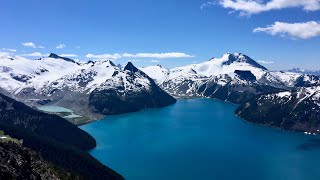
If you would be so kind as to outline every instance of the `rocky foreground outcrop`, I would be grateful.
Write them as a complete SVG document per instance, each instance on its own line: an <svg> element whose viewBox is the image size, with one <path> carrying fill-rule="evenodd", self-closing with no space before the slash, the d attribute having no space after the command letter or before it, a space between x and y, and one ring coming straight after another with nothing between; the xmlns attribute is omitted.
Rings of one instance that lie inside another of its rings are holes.
<svg viewBox="0 0 320 180"><path fill-rule="evenodd" d="M41 158L40 158L38 154L31 150L23 147L17 144L8 142L3 142L2 143L0 139L0 179L9 180L17 179L40 180L38 179L45 180L52 180L64 178L70 178L73 176L67 173L63 174L55 170L53 166L49 164Z"/></svg>

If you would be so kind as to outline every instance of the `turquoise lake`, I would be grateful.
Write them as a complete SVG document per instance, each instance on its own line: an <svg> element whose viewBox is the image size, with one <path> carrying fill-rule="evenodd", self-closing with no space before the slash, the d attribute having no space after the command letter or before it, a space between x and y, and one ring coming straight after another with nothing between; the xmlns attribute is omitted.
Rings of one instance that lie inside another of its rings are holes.
<svg viewBox="0 0 320 180"><path fill-rule="evenodd" d="M188 100L180 100L174 105L165 108L145 110L140 112L114 116L109 116L102 120L80 127L95 138L98 146L90 153L96 158L103 163L121 174L128 180L192 180L196 179L203 180L223 179L232 180L238 179L245 180L251 179L268 180L320 180L320 137L293 132L284 131L248 123L240 119L234 115L235 105L209 99L190 99Z"/></svg>

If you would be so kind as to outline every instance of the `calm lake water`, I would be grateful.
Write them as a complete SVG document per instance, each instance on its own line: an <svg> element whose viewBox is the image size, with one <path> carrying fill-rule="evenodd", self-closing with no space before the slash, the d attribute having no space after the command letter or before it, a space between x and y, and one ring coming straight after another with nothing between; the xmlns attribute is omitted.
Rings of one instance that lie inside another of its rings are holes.
<svg viewBox="0 0 320 180"><path fill-rule="evenodd" d="M67 116L64 116L64 118L71 119L69 118L74 118L83 117L75 114L74 113L72 110L62 107L58 106L52 106L46 105L44 106L39 106L36 108L42 111L55 113L62 113L66 112L71 114Z"/></svg>
<svg viewBox="0 0 320 180"><path fill-rule="evenodd" d="M222 179L232 180L237 179L246 180L250 179L269 180L320 180L320 137L307 135L300 133L288 132L247 123L238 118L234 114L236 106L226 103L208 99L191 99L189 100L180 100L174 105L165 108L148 110L117 116L109 116L102 120L80 127L96 138L98 146L90 153L103 163L120 173L128 180L139 180L143 179L150 180L190 180L199 179L203 180Z"/></svg>

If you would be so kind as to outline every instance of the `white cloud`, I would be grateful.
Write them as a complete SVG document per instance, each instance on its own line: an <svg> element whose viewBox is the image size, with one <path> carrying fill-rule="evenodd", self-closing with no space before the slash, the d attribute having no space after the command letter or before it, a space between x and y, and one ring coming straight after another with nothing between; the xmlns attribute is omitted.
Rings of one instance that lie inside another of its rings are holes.
<svg viewBox="0 0 320 180"><path fill-rule="evenodd" d="M74 54L61 54L58 56L67 57L78 57L78 55Z"/></svg>
<svg viewBox="0 0 320 180"><path fill-rule="evenodd" d="M24 46L29 47L37 48L35 44L31 42L26 42L21 44Z"/></svg>
<svg viewBox="0 0 320 180"><path fill-rule="evenodd" d="M21 43L23 46L35 48L45 48L42 46L38 46L32 42L24 42L26 43Z"/></svg>
<svg viewBox="0 0 320 180"><path fill-rule="evenodd" d="M211 1L201 4L200 9L202 10L206 8L208 8L216 4L215 2Z"/></svg>
<svg viewBox="0 0 320 180"><path fill-rule="evenodd" d="M62 49L66 47L66 45L64 44L59 44L57 47L56 45L56 49Z"/></svg>
<svg viewBox="0 0 320 180"><path fill-rule="evenodd" d="M268 11L273 10L278 10L288 8L301 8L305 10L306 11L315 11L320 10L320 0L271 0L267 2L260 0L219 0L219 3L222 7L234 10L240 12L240 15L250 15Z"/></svg>
<svg viewBox="0 0 320 180"><path fill-rule="evenodd" d="M4 48L1 50L5 51L16 52L18 50L14 49Z"/></svg>
<svg viewBox="0 0 320 180"><path fill-rule="evenodd" d="M42 57L49 56L49 54L43 54L39 52L32 52L34 53L24 54L23 54L19 56L24 56L37 57Z"/></svg>
<svg viewBox="0 0 320 180"><path fill-rule="evenodd" d="M312 38L318 36L320 36L320 22L310 21L309 22L299 23L294 23L276 22L272 25L270 25L264 28L259 27L254 29L253 32L264 32L271 35L275 36L278 35L284 37L288 37L294 39L307 39Z"/></svg>
<svg viewBox="0 0 320 180"><path fill-rule="evenodd" d="M130 59L132 60L128 60L128 62L141 62L141 60L137 59Z"/></svg>
<svg viewBox="0 0 320 180"><path fill-rule="evenodd" d="M265 64L274 64L276 62L270 61L266 61L262 60L257 62L260 62L258 63Z"/></svg>
<svg viewBox="0 0 320 180"><path fill-rule="evenodd" d="M115 60L120 58L123 57L119 54L118 53L114 54L99 54L101 55L87 54L86 56L87 58L100 59L111 59Z"/></svg>
<svg viewBox="0 0 320 180"><path fill-rule="evenodd" d="M6 57L10 56L10 53L8 52L1 52L0 50L0 57Z"/></svg>
<svg viewBox="0 0 320 180"><path fill-rule="evenodd" d="M154 63L159 63L161 61L156 60L152 60L149 62Z"/></svg>
<svg viewBox="0 0 320 180"><path fill-rule="evenodd" d="M170 53L143 53L133 54L125 53L122 55L123 57L138 58L189 58L194 57L194 56L179 52L172 52Z"/></svg>

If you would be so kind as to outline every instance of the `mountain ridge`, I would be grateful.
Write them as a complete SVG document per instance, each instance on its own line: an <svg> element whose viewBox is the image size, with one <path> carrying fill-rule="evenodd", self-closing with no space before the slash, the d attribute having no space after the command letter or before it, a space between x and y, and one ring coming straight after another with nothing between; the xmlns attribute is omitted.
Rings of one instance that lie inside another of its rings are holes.
<svg viewBox="0 0 320 180"><path fill-rule="evenodd" d="M136 92L161 92L162 98L151 97L155 101L160 101L165 105L169 105L176 102L172 97L164 92L155 82L144 73L137 69L132 63L128 63L126 67L122 68L117 66L110 60L91 61L82 63L78 63L71 59L62 57L52 53L48 58L42 58L38 60L31 60L20 58L12 60L7 58L0 59L3 63L0 67L0 79L1 81L0 88L11 96L31 106L37 106L46 104L61 106L72 110L84 117L71 119L75 124L83 124L101 118L107 111L97 110L94 106L91 93L95 93L101 90L116 90L113 96L115 96L111 101L116 100L120 102L125 101L121 96L129 91ZM154 108L158 107L157 102L150 104L144 104L140 102L139 108L123 109L129 112L140 110L146 108ZM136 101L131 101L131 107L135 107ZM148 93L156 96L158 93ZM111 112L116 114L121 112Z"/></svg>

